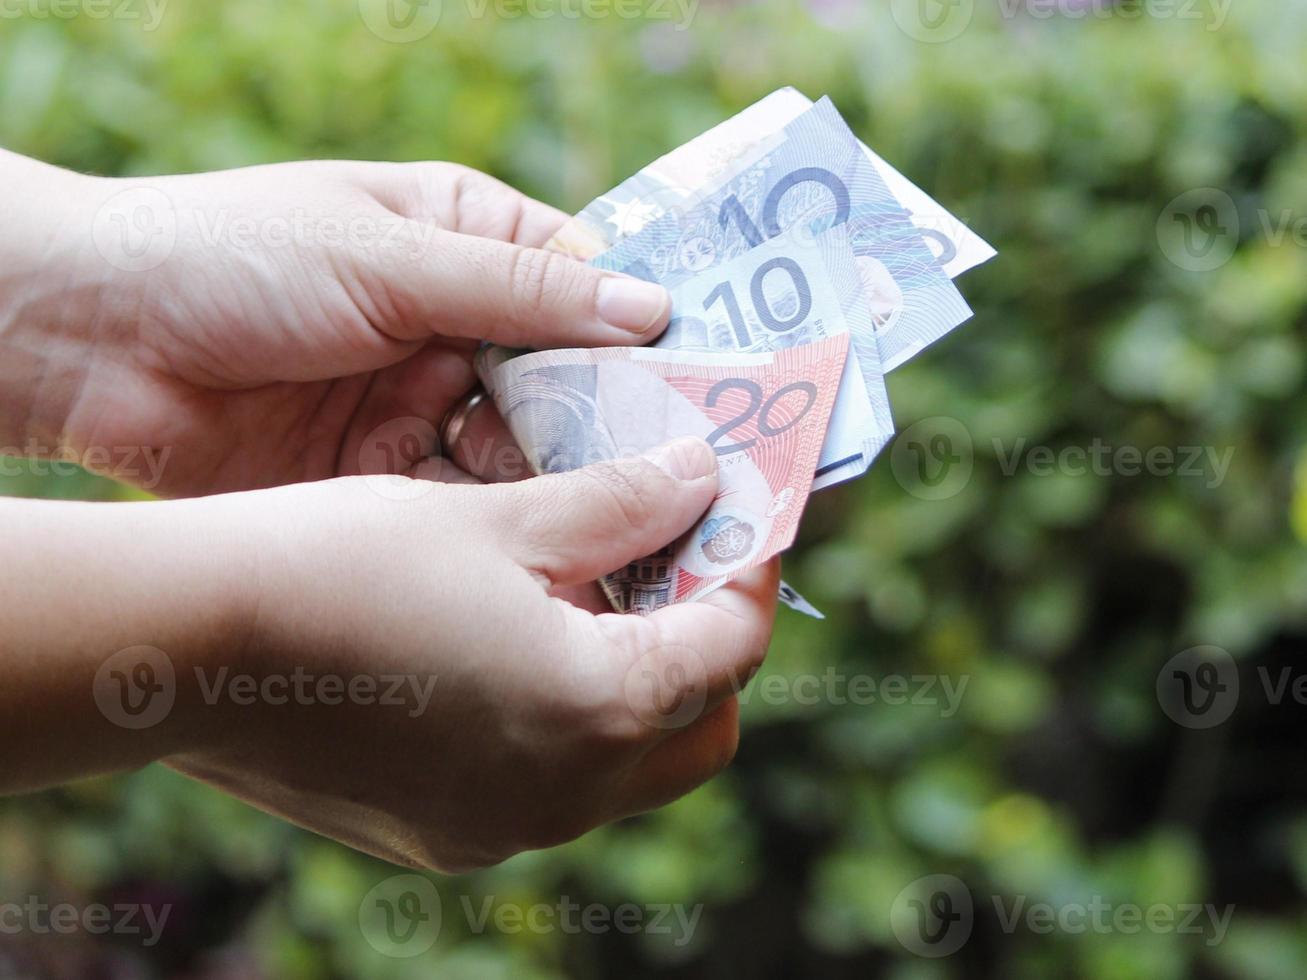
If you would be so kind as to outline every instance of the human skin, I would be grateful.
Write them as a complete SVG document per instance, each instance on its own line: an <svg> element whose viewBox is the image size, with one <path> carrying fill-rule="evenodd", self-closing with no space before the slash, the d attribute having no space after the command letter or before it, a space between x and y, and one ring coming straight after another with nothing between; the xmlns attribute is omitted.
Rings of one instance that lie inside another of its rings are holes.
<svg viewBox="0 0 1307 980"><path fill-rule="evenodd" d="M0 500L9 551L0 574L0 792L22 792L161 760L267 810L396 863L459 872L572 838L599 824L669 802L726 766L739 739L735 693L763 660L775 611L775 562L707 598L640 618L605 613L593 579L680 536L706 509L718 486L714 453L698 439L568 474L504 483L439 458L434 426L475 384L470 355L481 340L532 347L646 343L665 327L669 303L664 291L538 250L564 216L480 174L447 164L308 163L133 182L86 177L0 153L0 407L0 446L80 461L118 478L144 485L143 472L119 465L128 450L152 449L165 463L145 488L169 500L127 505ZM295 674L351 682L406 678L427 695L395 706L368 696L273 698ZM166 676L171 706L158 718L124 716L113 706L154 689ZM173 229L137 250L112 234ZM224 679L239 676L263 694L240 698Z"/></svg>

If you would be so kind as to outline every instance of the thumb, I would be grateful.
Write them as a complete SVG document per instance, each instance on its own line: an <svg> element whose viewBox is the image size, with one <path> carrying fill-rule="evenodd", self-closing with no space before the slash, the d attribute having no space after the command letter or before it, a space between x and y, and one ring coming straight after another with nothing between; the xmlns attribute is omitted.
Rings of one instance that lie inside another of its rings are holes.
<svg viewBox="0 0 1307 980"><path fill-rule="evenodd" d="M536 348L643 344L659 335L666 324L672 301L661 285L591 267L562 254L454 232L428 231L431 241L415 258L418 269L381 265L374 258L371 273L380 294L393 303L386 331L400 341L428 340L433 334L490 341L507 346Z"/></svg>
<svg viewBox="0 0 1307 980"><path fill-rule="evenodd" d="M641 455L597 464L563 474L550 475L494 488L504 502L504 547L522 566L546 579L551 586L589 582L659 550L684 533L704 514L714 499L718 485L716 455L706 442L697 438L682 438Z"/></svg>

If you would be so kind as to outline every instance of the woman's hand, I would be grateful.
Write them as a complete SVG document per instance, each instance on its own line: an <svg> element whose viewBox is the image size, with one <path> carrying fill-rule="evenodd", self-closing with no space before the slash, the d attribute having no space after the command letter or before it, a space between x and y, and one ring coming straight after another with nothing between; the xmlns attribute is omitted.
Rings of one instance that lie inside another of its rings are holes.
<svg viewBox="0 0 1307 980"><path fill-rule="evenodd" d="M171 503L97 505L2 501L14 558L0 569L0 594L21 589L27 600L0 608L6 647L0 654L0 790L20 790L161 760L276 814L397 863L458 872L572 838L599 824L666 803L716 774L732 757L738 736L735 694L761 664L770 634L777 587L776 562L698 602L669 607L647 617L591 614L560 596L677 538L701 516L717 489L715 456L704 442L685 439L658 453L496 487L442 484L395 477L361 477Z"/></svg>
<svg viewBox="0 0 1307 980"><path fill-rule="evenodd" d="M574 837L595 825L672 800L717 772L732 757L738 736L735 694L763 660L778 586L776 562L700 601L641 617L606 614L593 580L676 539L702 515L717 490L715 454L695 439L658 454L516 483L477 485L514 476L482 462L420 469L456 483L354 474L396 469L437 449L434 426L474 383L470 357L480 339L534 347L647 342L664 327L670 303L664 290L535 249L565 218L482 175L446 165L305 164L140 181L88 179L0 153L8 190L0 210L0 449L73 456L121 478L114 452L150 450L167 464L147 488L174 498L246 490L171 503L104 505L0 501L13 555L0 571L1 618L0 791L21 791L161 760L275 813L395 862L458 871ZM492 448L512 443L488 407L464 429Z"/></svg>
<svg viewBox="0 0 1307 980"><path fill-rule="evenodd" d="M0 152L7 193L0 212L0 445L43 455L58 453L142 484L145 472L114 465L124 454L147 452L164 463L145 488L173 497L282 485L362 472L437 452L435 426L475 382L470 360L479 340L533 347L638 344L653 339L665 325L670 302L662 287L609 274L539 249L566 217L478 172L450 164L298 163L192 176L133 179L85 178Z"/></svg>

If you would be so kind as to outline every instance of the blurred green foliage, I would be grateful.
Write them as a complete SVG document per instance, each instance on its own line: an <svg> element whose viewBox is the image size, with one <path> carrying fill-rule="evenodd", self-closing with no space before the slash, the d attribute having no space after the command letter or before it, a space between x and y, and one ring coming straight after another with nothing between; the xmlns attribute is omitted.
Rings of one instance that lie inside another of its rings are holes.
<svg viewBox="0 0 1307 980"><path fill-rule="evenodd" d="M175 926L153 951L121 941L83 954L128 976L412 977L787 976L1183 978L1298 978L1307 952L1307 809L1301 760L1306 707L1259 698L1254 668L1294 664L1307 634L1307 399L1303 395L1307 252L1264 233L1258 215L1307 214L1307 6L1235 4L1218 28L1211 3L1191 6L1207 16L1006 17L984 3L958 39L932 45L908 37L893 17L902 4L703 2L689 27L640 19L472 16L473 6L447 0L438 30L412 45L379 41L350 0L172 2L156 31L119 20L0 20L0 144L75 169L125 175L202 170L300 158L451 159L484 169L568 211L778 85L831 95L861 136L1000 249L1000 258L961 280L977 317L890 379L898 427L940 415L961 421L974 441L974 471L959 494L933 501L904 492L887 453L866 479L815 498L786 574L829 618L781 615L768 667L746 692L744 747L730 772L675 806L478 875L435 880L447 910L439 942L414 960L381 957L359 931L359 900L393 871L157 768L0 804L0 884L5 892L105 896L130 887L177 903ZM583 903L704 903L706 910L688 945L652 936L470 933L458 901L557 902L563 894ZM1224 942L1178 933L1054 935L1003 931L994 901L1236 904ZM1210 447L1235 454L1227 476L1043 475L1002 465L1017 443L1050 446ZM1222 645L1241 663L1247 695L1226 725L1200 732L1170 723L1154 695L1159 667L1195 644ZM973 939L951 958L918 959L895 939L890 911L904 886L933 872L958 875L977 902ZM1192 273L1166 259L1155 226L1176 195L1209 185L1229 192L1243 221L1236 255L1216 271ZM932 677L966 684L954 713L933 705L764 696L766 678L823 674ZM117 498L125 492L89 477L0 477L0 493Z"/></svg>

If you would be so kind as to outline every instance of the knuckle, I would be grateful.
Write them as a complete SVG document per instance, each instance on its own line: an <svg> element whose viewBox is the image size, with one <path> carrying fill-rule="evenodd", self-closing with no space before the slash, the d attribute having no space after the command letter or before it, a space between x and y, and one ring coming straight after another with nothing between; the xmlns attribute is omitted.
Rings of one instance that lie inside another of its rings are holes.
<svg viewBox="0 0 1307 980"><path fill-rule="evenodd" d="M500 484L488 489L496 490L501 504L495 510L496 522L490 533L502 544L510 546L528 570L550 581L559 573L566 542L560 529L560 518L564 512L563 504L556 495L541 492L540 484L549 477L522 483Z"/></svg>
<svg viewBox="0 0 1307 980"><path fill-rule="evenodd" d="M575 290L575 270L569 267L576 264L563 255L538 249L524 248L517 250L510 261L509 280L519 311L524 314L534 314L548 306L569 300Z"/></svg>
<svg viewBox="0 0 1307 980"><path fill-rule="evenodd" d="M591 706L586 718L586 726L583 730L583 752L600 763L618 763L631 755L641 753L656 739L657 730L642 720L635 707L619 696L608 699L605 703Z"/></svg>
<svg viewBox="0 0 1307 980"><path fill-rule="evenodd" d="M471 168L456 162L439 160L403 162L397 165L401 172L407 176L432 199L438 199L446 187L456 200L459 193L467 182L473 179L476 172Z"/></svg>
<svg viewBox="0 0 1307 980"><path fill-rule="evenodd" d="M530 481L523 483L501 483L479 488L490 505L487 509L494 514L491 523L494 528L506 538L532 541L542 528L540 511L545 502Z"/></svg>
<svg viewBox="0 0 1307 980"><path fill-rule="evenodd" d="M611 523L635 527L640 527L649 523L657 512L659 492L658 480L654 478L656 467L642 461L624 460L594 465L578 472L587 494L595 499L597 508Z"/></svg>
<svg viewBox="0 0 1307 980"><path fill-rule="evenodd" d="M577 740L577 750L598 767L622 762L628 753L642 751L657 733L642 721L630 699L627 672L612 665L638 662L638 634L621 631L615 634L593 636L575 648L594 652L594 656L577 657L569 671L560 705L564 718L560 719Z"/></svg>
<svg viewBox="0 0 1307 980"><path fill-rule="evenodd" d="M739 690L758 674L765 662L770 647L774 621L732 611L716 635L729 647L734 677Z"/></svg>

